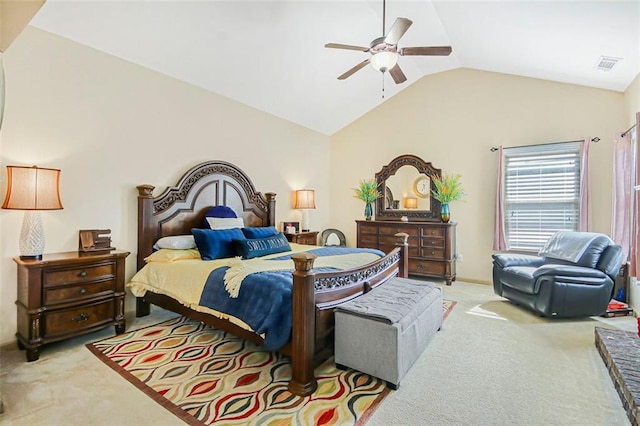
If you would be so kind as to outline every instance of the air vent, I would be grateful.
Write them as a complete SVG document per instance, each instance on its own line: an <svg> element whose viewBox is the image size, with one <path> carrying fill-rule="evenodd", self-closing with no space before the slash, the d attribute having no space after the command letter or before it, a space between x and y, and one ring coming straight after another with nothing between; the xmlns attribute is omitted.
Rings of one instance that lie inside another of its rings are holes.
<svg viewBox="0 0 640 426"><path fill-rule="evenodd" d="M595 68L596 70L605 71L609 71L614 67L616 63L620 61L622 58L609 57L605 56L601 56L597 62Z"/></svg>

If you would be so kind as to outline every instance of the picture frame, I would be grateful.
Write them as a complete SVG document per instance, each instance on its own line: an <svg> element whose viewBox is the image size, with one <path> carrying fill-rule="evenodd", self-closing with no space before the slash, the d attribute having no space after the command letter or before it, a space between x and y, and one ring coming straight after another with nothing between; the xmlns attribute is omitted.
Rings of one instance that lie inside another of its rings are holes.
<svg viewBox="0 0 640 426"><path fill-rule="evenodd" d="M292 226L296 229L294 233L299 233L301 228L300 227L300 223L298 222L291 221L287 221L285 222L281 222L281 231L286 234L290 232L287 232L287 228L288 226Z"/></svg>

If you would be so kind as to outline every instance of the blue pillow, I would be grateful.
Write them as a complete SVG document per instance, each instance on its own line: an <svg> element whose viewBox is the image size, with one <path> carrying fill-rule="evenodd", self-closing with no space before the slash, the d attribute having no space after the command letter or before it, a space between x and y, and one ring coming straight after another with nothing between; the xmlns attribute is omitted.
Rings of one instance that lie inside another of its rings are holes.
<svg viewBox="0 0 640 426"><path fill-rule="evenodd" d="M240 228L224 229L220 230L202 229L194 228L191 230L193 235L202 260L211 260L236 256L232 241L245 239L245 238Z"/></svg>
<svg viewBox="0 0 640 426"><path fill-rule="evenodd" d="M246 227L241 230L246 238L251 239L264 238L276 235L279 233L275 227L271 226L267 227Z"/></svg>
<svg viewBox="0 0 640 426"><path fill-rule="evenodd" d="M213 206L206 212L205 217L203 221L202 228L207 229L211 228L209 224L206 219L207 217L228 218L237 218L236 213L230 208L226 206Z"/></svg>
<svg viewBox="0 0 640 426"><path fill-rule="evenodd" d="M236 254L245 259L249 259L265 255L289 251L291 250L289 243L283 233L280 233L266 238L250 239L237 239L233 241L236 250Z"/></svg>

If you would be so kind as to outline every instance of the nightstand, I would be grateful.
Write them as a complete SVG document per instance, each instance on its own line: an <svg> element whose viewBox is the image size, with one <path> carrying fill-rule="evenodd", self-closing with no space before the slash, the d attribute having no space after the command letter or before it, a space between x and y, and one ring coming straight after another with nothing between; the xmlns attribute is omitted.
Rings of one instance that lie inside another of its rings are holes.
<svg viewBox="0 0 640 426"><path fill-rule="evenodd" d="M290 242L301 244L312 245L317 245L317 239L318 231L304 231L293 234L289 234L285 233L286 238Z"/></svg>
<svg viewBox="0 0 640 426"><path fill-rule="evenodd" d="M23 260L17 257L13 259L17 264L18 271L17 290L17 336L19 349L26 349L26 361L36 361L39 357L40 347L44 344L73 337L113 325L117 335L125 331L124 301L125 297L124 283L126 251L115 250L88 254L77 252L71 252L44 254L40 260Z"/></svg>

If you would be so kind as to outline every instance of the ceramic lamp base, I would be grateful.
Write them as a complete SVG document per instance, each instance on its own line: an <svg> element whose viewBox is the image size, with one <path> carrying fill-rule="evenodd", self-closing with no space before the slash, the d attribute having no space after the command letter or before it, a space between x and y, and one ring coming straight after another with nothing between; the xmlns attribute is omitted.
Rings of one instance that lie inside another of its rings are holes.
<svg viewBox="0 0 640 426"><path fill-rule="evenodd" d="M24 215L21 231L19 243L20 259L41 259L43 252L44 252L45 240L42 223L41 215L39 211L31 210L27 210Z"/></svg>

